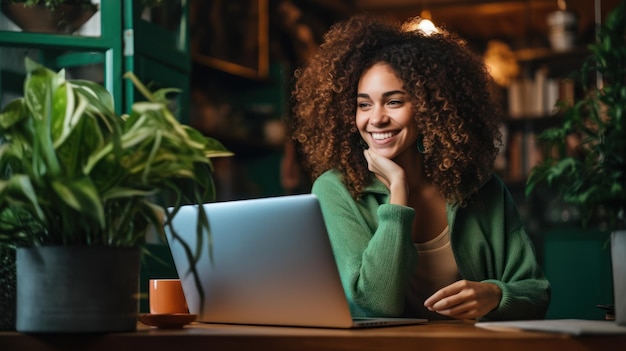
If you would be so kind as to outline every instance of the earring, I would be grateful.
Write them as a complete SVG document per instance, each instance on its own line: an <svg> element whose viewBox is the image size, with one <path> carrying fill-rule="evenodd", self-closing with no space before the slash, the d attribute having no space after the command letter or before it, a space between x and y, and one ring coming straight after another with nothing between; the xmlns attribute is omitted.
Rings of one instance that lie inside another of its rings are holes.
<svg viewBox="0 0 626 351"><path fill-rule="evenodd" d="M425 148L423 142L424 137L423 134L421 134L418 136L417 143L417 149L421 154L425 153Z"/></svg>
<svg viewBox="0 0 626 351"><path fill-rule="evenodd" d="M362 139L359 140L359 145L364 149L368 149L369 147L367 143Z"/></svg>

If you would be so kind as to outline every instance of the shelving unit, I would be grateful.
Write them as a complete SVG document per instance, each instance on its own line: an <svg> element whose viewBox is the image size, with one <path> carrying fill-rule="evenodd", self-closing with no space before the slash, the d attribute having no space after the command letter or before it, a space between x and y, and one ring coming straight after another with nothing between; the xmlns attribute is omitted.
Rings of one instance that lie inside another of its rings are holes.
<svg viewBox="0 0 626 351"><path fill-rule="evenodd" d="M522 50L515 53L521 68L520 76L507 88L508 97L507 102L508 114L504 120L507 152L507 163L504 175L506 181L510 183L517 183L524 182L531 169L540 159L538 147L535 142L535 137L544 130L560 123L560 117L555 114L555 107L558 102L571 102L582 93L574 90L572 74L576 74L590 52L585 47L578 47L564 52L557 52L545 49Z"/></svg>
<svg viewBox="0 0 626 351"><path fill-rule="evenodd" d="M141 99L135 92L132 82L123 78L124 72L133 71L144 83L157 87L177 87L181 92L174 101L176 115L184 121L189 115L189 76L191 69L188 38L188 1L168 0L158 7L144 9L139 0L106 1L94 0L100 8L86 24L74 33L40 33L24 31L12 23L4 13L0 13L0 98L3 104L15 94L19 95L24 77L23 56L30 56L47 67L56 70L64 69L75 78L92 80L101 83L112 95L116 104L116 112L120 114L128 112L134 102ZM165 29L163 23L175 23Z"/></svg>
<svg viewBox="0 0 626 351"><path fill-rule="evenodd" d="M16 84L15 80L23 80L23 69L19 70L24 63L11 62L12 70L7 69L10 60L18 60L19 53L11 58L12 53L18 53L18 49L24 49L25 55L34 56L34 59L52 69L59 69L65 67L58 64L67 64L64 52L74 52L70 61L76 66L83 65L88 62L80 59L76 60L76 51L82 51L84 59L104 65L104 85L112 94L116 101L122 101L122 79L114 79L114 77L121 77L123 57L122 52L122 26L120 14L122 13L122 2L108 2L101 4L99 10L89 22L96 23L108 23L109 30L103 30L98 26L96 36L26 32L21 30L17 25L11 26L11 22L3 12L1 21L4 25L0 34L0 45L2 49L2 60L0 64L0 77L1 87L0 94L13 93L22 84ZM7 76L12 80L6 81ZM118 112L122 112L120 107ZM7 49L12 48L16 50Z"/></svg>

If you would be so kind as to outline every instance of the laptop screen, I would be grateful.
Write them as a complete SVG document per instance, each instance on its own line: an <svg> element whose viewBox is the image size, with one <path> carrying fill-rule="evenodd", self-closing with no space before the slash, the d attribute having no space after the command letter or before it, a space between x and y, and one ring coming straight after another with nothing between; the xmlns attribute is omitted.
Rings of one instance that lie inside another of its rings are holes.
<svg viewBox="0 0 626 351"><path fill-rule="evenodd" d="M212 239L212 256L206 249L196 266L204 295L204 307L200 308L200 298L193 275L189 274L189 262L180 241L172 240L172 234L166 226L170 248L189 305L190 313L198 314L198 321L220 323L339 327L350 327L352 321L317 198L313 195L305 194L204 204L208 218ZM172 222L175 231L192 248L196 247L197 204L182 207Z"/></svg>

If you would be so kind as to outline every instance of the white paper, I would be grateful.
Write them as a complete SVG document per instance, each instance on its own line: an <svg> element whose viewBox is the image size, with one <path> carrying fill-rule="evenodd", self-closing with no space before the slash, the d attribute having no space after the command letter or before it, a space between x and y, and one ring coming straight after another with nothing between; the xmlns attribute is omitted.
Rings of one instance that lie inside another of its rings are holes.
<svg viewBox="0 0 626 351"><path fill-rule="evenodd" d="M619 326L613 321L593 320L571 319L557 319L553 320L536 320L514 321L490 322L482 322L476 323L476 327L498 330L525 330L540 331L558 333L564 333L574 335L609 334L626 334L626 326Z"/></svg>

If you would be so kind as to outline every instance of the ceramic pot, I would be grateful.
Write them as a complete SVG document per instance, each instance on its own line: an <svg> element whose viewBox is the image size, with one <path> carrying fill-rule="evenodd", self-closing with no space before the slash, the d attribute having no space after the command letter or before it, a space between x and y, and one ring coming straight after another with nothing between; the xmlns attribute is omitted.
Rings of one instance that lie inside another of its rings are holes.
<svg viewBox="0 0 626 351"><path fill-rule="evenodd" d="M70 34L78 29L90 19L97 12L97 6L85 1L81 2L75 1L70 1L61 4L53 11L42 5L38 5L27 7L20 3L13 3L4 1L1 8L6 17L25 32Z"/></svg>
<svg viewBox="0 0 626 351"><path fill-rule="evenodd" d="M17 273L17 290L16 331L28 333L86 332L90 333L136 331L138 308L140 259L140 248L130 248L76 246L47 246L30 248L18 248L16 257Z"/></svg>
<svg viewBox="0 0 626 351"><path fill-rule="evenodd" d="M615 320L618 325L626 326L626 229L619 230L611 232L611 252L613 275L614 296L615 314Z"/></svg>

